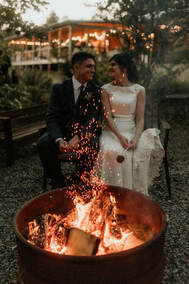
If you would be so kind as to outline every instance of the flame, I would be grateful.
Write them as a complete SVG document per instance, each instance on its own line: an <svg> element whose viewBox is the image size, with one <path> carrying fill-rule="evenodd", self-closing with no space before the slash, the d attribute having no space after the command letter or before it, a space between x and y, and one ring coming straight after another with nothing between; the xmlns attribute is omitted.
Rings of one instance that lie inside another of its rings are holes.
<svg viewBox="0 0 189 284"><path fill-rule="evenodd" d="M92 190L92 198L88 203L80 195L75 195L73 202L75 207L65 215L60 215L47 213L39 218L39 220L35 219L28 223L28 241L33 244L40 246L45 250L60 254L66 254L67 231L71 228L77 228L95 236L100 239L97 255L99 255L126 250L139 245L144 242L135 237L135 236L128 226L126 220L121 224L118 219L117 215L116 198L109 192L105 191L106 187L99 182L98 187L96 183L95 187L101 190Z"/></svg>

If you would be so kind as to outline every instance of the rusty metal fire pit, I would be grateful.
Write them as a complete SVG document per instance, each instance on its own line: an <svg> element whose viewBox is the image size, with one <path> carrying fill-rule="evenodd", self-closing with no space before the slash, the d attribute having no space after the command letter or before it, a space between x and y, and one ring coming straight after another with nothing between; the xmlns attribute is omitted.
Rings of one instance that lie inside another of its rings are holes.
<svg viewBox="0 0 189 284"><path fill-rule="evenodd" d="M75 283L84 284L160 284L161 282L165 260L163 249L166 224L165 215L161 208L149 198L140 193L123 188L108 186L107 189L115 196L120 212L126 212L128 222L132 226L140 228L146 227L150 228L153 233L153 237L141 245L134 248L123 251L105 255L89 256L60 255L46 251L27 242L26 228L29 222L38 216L47 212L56 213L64 213L73 208L72 200L65 195L65 189L58 189L38 196L23 206L15 216L14 225L17 240L19 272L19 284L56 284L60 283L71 284Z"/></svg>

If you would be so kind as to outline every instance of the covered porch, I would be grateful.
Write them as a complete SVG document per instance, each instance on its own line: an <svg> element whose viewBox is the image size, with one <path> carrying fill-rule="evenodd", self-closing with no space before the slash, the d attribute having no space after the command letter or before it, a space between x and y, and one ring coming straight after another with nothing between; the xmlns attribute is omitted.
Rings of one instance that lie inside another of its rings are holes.
<svg viewBox="0 0 189 284"><path fill-rule="evenodd" d="M71 59L72 54L81 50L85 50L99 55L105 52L110 55L111 55L120 50L122 43L120 35L129 32L127 29L120 24L116 23L111 23L99 21L73 21L69 20L54 25L49 28L48 35L48 40L44 41L33 36L32 39L28 39L24 36L19 38L12 38L9 42L10 46L14 47L15 51L11 59L12 66L38 66L41 70L45 65L50 70L52 65L66 62L66 61Z"/></svg>

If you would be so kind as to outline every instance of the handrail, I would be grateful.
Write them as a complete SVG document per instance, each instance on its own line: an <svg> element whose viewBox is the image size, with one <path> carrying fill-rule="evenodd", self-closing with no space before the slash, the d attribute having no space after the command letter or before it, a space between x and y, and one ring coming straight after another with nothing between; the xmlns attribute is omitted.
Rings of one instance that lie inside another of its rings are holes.
<svg viewBox="0 0 189 284"><path fill-rule="evenodd" d="M189 93L183 93L177 94L179 93L172 93L174 94L167 95L166 94L165 99L189 99Z"/></svg>

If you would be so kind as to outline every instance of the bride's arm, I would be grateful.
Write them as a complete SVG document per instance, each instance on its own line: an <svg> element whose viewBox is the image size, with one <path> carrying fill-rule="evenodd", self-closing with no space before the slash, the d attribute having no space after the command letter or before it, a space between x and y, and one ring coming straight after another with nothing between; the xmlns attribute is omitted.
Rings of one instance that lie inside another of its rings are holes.
<svg viewBox="0 0 189 284"><path fill-rule="evenodd" d="M137 98L136 113L136 132L134 137L130 142L129 149L134 149L136 148L140 137L144 128L144 120L145 102L145 97L146 97L145 93L145 89L143 87L138 94Z"/></svg>
<svg viewBox="0 0 189 284"><path fill-rule="evenodd" d="M128 141L125 137L121 135L117 127L116 126L112 117L112 111L110 106L109 95L105 90L102 90L101 96L102 100L102 104L103 108L104 116L107 122L109 127L114 134L116 135L120 142L123 147L126 148L128 147Z"/></svg>

